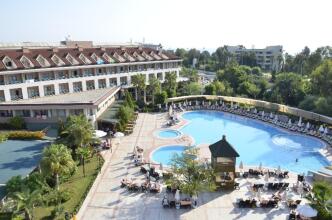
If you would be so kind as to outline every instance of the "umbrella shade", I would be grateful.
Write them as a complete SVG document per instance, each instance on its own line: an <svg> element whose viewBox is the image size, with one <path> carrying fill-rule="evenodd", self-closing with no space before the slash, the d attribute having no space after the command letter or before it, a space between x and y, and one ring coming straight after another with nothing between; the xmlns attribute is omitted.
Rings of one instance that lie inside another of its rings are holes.
<svg viewBox="0 0 332 220"><path fill-rule="evenodd" d="M289 119L288 124L288 125L292 125L291 119Z"/></svg>
<svg viewBox="0 0 332 220"><path fill-rule="evenodd" d="M241 169L241 171L244 167L242 160L239 165L239 169Z"/></svg>
<svg viewBox="0 0 332 220"><path fill-rule="evenodd" d="M99 138L104 137L108 134L107 133L101 130L95 130L95 136Z"/></svg>
<svg viewBox="0 0 332 220"><path fill-rule="evenodd" d="M324 127L321 125L319 128L320 133L321 132L324 132Z"/></svg>
<svg viewBox="0 0 332 220"><path fill-rule="evenodd" d="M325 127L324 132L325 136L328 132L328 128L326 127Z"/></svg>
<svg viewBox="0 0 332 220"><path fill-rule="evenodd" d="M317 210L313 209L311 206L307 205L298 205L297 209L296 210L299 214L303 216L309 218L318 216L317 215Z"/></svg>
<svg viewBox="0 0 332 220"><path fill-rule="evenodd" d="M281 173L281 169L279 164L277 171L279 173Z"/></svg>
<svg viewBox="0 0 332 220"><path fill-rule="evenodd" d="M114 135L114 137L118 138L119 137L123 137L124 135L124 133L120 132L116 132Z"/></svg>
<svg viewBox="0 0 332 220"><path fill-rule="evenodd" d="M262 163L260 162L259 166L259 170L262 170Z"/></svg>
<svg viewBox="0 0 332 220"><path fill-rule="evenodd" d="M175 194L175 197L174 197L176 201L180 201L181 197L180 199L180 192L178 189Z"/></svg>
<svg viewBox="0 0 332 220"><path fill-rule="evenodd" d="M278 114L277 116L276 114L274 119L277 121L278 119Z"/></svg>
<svg viewBox="0 0 332 220"><path fill-rule="evenodd" d="M265 174L264 179L265 182L268 182L269 180L269 175L267 174Z"/></svg>
<svg viewBox="0 0 332 220"><path fill-rule="evenodd" d="M307 122L306 127L308 130L310 128L310 124L311 123Z"/></svg>
<svg viewBox="0 0 332 220"><path fill-rule="evenodd" d="M262 112L262 117L266 116L265 115L265 112L263 110Z"/></svg>
<svg viewBox="0 0 332 220"><path fill-rule="evenodd" d="M270 116L270 118L273 118L273 113L271 111Z"/></svg>
<svg viewBox="0 0 332 220"><path fill-rule="evenodd" d="M172 115L173 113L173 109L172 105L170 105L169 110L169 115Z"/></svg>
<svg viewBox="0 0 332 220"><path fill-rule="evenodd" d="M300 117L298 122L298 126L301 127L302 125L302 117Z"/></svg>

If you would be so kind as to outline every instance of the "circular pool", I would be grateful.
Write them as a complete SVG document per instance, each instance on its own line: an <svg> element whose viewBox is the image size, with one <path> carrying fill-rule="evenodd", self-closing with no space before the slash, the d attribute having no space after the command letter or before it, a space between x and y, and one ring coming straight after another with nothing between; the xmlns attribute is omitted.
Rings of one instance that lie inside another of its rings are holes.
<svg viewBox="0 0 332 220"><path fill-rule="evenodd" d="M152 153L151 158L154 162L158 163L162 163L164 165L170 165L171 160L174 156L176 154L180 155L186 148L186 146L176 145L170 145L172 146L167 146L161 147L157 149Z"/></svg>
<svg viewBox="0 0 332 220"><path fill-rule="evenodd" d="M180 132L176 130L169 129L160 131L159 130L158 137L165 138L175 138L181 136L181 132Z"/></svg>

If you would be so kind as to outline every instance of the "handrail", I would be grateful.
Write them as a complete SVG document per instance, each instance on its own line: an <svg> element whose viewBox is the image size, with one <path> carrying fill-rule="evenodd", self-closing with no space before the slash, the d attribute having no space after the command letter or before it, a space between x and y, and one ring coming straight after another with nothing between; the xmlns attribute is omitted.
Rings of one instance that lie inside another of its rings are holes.
<svg viewBox="0 0 332 220"><path fill-rule="evenodd" d="M165 101L168 103L171 102L171 103L180 101L200 99L211 100L222 100L222 101L238 103L251 105L254 106L272 110L285 113L296 116L316 121L318 121L332 125L332 117L327 116L312 112L297 108L275 103L265 101L239 97L224 96L208 95L192 95L190 96L183 96L171 98L169 98Z"/></svg>

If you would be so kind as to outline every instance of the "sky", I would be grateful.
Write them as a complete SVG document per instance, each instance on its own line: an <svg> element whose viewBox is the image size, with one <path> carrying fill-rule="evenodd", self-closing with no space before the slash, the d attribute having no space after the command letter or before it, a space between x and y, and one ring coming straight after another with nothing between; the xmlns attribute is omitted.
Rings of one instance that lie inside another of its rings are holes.
<svg viewBox="0 0 332 220"><path fill-rule="evenodd" d="M294 54L299 52L306 46L313 50L320 46L332 45L332 19L331 15L332 1L328 0L28 0L2 0L0 6L0 17L1 21L0 36L0 42L57 42L63 40L70 34L72 40L91 40L97 42L142 42L144 38L146 43L162 44L166 48L195 48L213 50L222 45L243 45L249 48L260 48L270 45L283 45L285 51Z"/></svg>

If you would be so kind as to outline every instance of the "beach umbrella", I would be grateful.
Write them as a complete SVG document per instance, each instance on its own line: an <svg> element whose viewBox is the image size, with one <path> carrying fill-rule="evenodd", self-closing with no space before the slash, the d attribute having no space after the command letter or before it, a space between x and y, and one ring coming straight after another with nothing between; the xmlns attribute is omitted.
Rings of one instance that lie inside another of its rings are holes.
<svg viewBox="0 0 332 220"><path fill-rule="evenodd" d="M282 193L282 198L285 202L287 199L287 190L284 190L283 195Z"/></svg>
<svg viewBox="0 0 332 220"><path fill-rule="evenodd" d="M277 172L280 173L281 173L281 169L280 164L277 169Z"/></svg>
<svg viewBox="0 0 332 220"><path fill-rule="evenodd" d="M262 117L264 117L265 113L266 112L262 111Z"/></svg>
<svg viewBox="0 0 332 220"><path fill-rule="evenodd" d="M259 166L259 170L262 170L262 162L260 162Z"/></svg>
<svg viewBox="0 0 332 220"><path fill-rule="evenodd" d="M259 200L260 200L261 196L261 190L260 187L257 191L256 195Z"/></svg>
<svg viewBox="0 0 332 220"><path fill-rule="evenodd" d="M296 209L296 212L300 214L300 215L305 217L308 218L316 217L317 215L317 210L313 209L311 206L307 205L298 205Z"/></svg>
<svg viewBox="0 0 332 220"><path fill-rule="evenodd" d="M204 101L203 99L202 104L204 107Z"/></svg>
<svg viewBox="0 0 332 220"><path fill-rule="evenodd" d="M124 137L124 133L120 132L116 132L114 135L114 137L118 138L123 137Z"/></svg>
<svg viewBox="0 0 332 220"><path fill-rule="evenodd" d="M302 125L302 117L300 117L298 122L298 126L301 127Z"/></svg>
<svg viewBox="0 0 332 220"><path fill-rule="evenodd" d="M276 114L274 118L277 122L278 119L278 115Z"/></svg>
<svg viewBox="0 0 332 220"><path fill-rule="evenodd" d="M199 103L197 99L196 101L196 105L199 105Z"/></svg>
<svg viewBox="0 0 332 220"><path fill-rule="evenodd" d="M249 106L247 109L248 113L250 110Z"/></svg>
<svg viewBox="0 0 332 220"><path fill-rule="evenodd" d="M289 119L288 124L290 127L292 124L291 119Z"/></svg>
<svg viewBox="0 0 332 220"><path fill-rule="evenodd" d="M175 197L174 197L176 201L178 201L179 202L181 198L180 197L180 191L178 190L176 190Z"/></svg>
<svg viewBox="0 0 332 220"><path fill-rule="evenodd" d="M243 167L243 162L241 161L239 165L239 169L242 170L243 170L244 166Z"/></svg>
<svg viewBox="0 0 332 220"><path fill-rule="evenodd" d="M257 109L255 107L254 112L256 115L257 113Z"/></svg>
<svg viewBox="0 0 332 220"><path fill-rule="evenodd" d="M99 138L104 137L108 134L107 133L101 130L95 130L95 136Z"/></svg>
<svg viewBox="0 0 332 220"><path fill-rule="evenodd" d="M233 108L233 102L231 102L231 108Z"/></svg>
<svg viewBox="0 0 332 220"><path fill-rule="evenodd" d="M326 126L324 130L324 134L325 136L328 132L328 128Z"/></svg>
<svg viewBox="0 0 332 220"><path fill-rule="evenodd" d="M270 116L270 118L273 118L273 113L271 111Z"/></svg>
<svg viewBox="0 0 332 220"><path fill-rule="evenodd" d="M323 125L320 125L319 130L320 132L324 132L324 128Z"/></svg>
<svg viewBox="0 0 332 220"><path fill-rule="evenodd" d="M307 122L306 127L308 130L310 128L310 124L311 123Z"/></svg>
<svg viewBox="0 0 332 220"><path fill-rule="evenodd" d="M264 176L264 181L267 182L269 181L269 175L266 173Z"/></svg>
<svg viewBox="0 0 332 220"><path fill-rule="evenodd" d="M209 100L208 105L211 106L211 102Z"/></svg>
<svg viewBox="0 0 332 220"><path fill-rule="evenodd" d="M223 108L225 105L224 101L222 104Z"/></svg>
<svg viewBox="0 0 332 220"><path fill-rule="evenodd" d="M222 106L223 102L220 98L220 103Z"/></svg>
<svg viewBox="0 0 332 220"><path fill-rule="evenodd" d="M172 105L170 105L169 110L169 115L171 116L173 113L173 109Z"/></svg>

